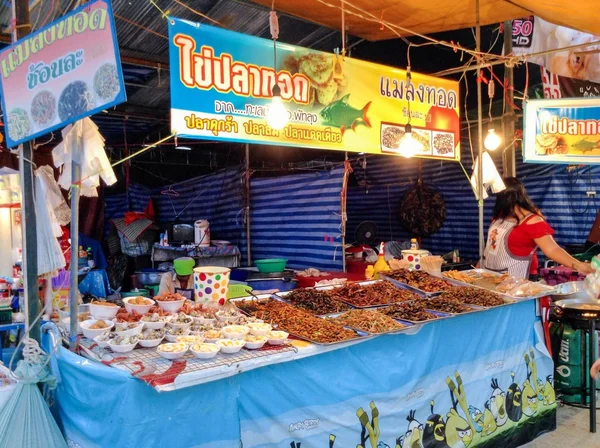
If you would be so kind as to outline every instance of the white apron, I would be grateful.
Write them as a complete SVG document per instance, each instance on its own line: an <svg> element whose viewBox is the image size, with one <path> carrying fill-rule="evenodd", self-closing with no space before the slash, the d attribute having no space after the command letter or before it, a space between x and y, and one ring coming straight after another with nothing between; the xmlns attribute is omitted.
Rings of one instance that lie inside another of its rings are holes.
<svg viewBox="0 0 600 448"><path fill-rule="evenodd" d="M526 279L529 278L531 262L535 249L527 256L517 256L511 253L508 247L508 238L513 229L517 226L516 222L504 220L495 220L489 228L487 243L484 252L483 267L487 269L499 272L506 272L513 277ZM529 219L527 217L523 223Z"/></svg>

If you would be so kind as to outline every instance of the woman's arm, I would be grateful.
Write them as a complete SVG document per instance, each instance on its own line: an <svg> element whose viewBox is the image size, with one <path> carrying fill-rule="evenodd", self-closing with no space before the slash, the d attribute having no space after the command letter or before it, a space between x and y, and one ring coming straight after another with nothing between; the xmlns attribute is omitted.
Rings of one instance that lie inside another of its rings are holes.
<svg viewBox="0 0 600 448"><path fill-rule="evenodd" d="M596 376L600 373L600 357L592 366L590 372L591 375L595 380Z"/></svg>
<svg viewBox="0 0 600 448"><path fill-rule="evenodd" d="M542 237L534 239L535 242L546 256L559 264L570 267L576 270L580 273L586 275L594 272L589 263L580 262L567 253L566 251L559 246L551 235L546 235Z"/></svg>

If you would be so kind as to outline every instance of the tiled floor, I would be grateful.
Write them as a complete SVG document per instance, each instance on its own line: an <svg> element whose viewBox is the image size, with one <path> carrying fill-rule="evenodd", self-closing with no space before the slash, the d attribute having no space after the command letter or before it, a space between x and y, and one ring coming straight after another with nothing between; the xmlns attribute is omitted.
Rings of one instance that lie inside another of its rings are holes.
<svg viewBox="0 0 600 448"><path fill-rule="evenodd" d="M597 426L598 433L593 434L589 432L589 411L586 409L581 409L568 406L563 406L558 408L557 421L557 428L554 432L541 436L533 442L523 446L522 448L600 448L600 422ZM598 414L600 419L600 410Z"/></svg>

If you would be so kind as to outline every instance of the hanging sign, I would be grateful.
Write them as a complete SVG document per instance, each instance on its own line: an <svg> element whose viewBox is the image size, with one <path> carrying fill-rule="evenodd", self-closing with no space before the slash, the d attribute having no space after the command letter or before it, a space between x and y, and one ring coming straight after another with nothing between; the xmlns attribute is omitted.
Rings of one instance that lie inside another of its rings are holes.
<svg viewBox="0 0 600 448"><path fill-rule="evenodd" d="M600 99L594 98L580 98L574 99L531 100L526 103L525 112L524 152L523 157L525 162L542 163L585 164L600 164Z"/></svg>
<svg viewBox="0 0 600 448"><path fill-rule="evenodd" d="M541 71L542 79L544 90L544 98L548 99L567 98L594 97L600 96L600 84L594 82L566 77L550 73L545 67L540 67Z"/></svg>
<svg viewBox="0 0 600 448"><path fill-rule="evenodd" d="M397 154L410 112L413 137L420 143L419 157L453 160L460 160L459 82L412 73L412 81L408 84L406 71L354 59L285 44L277 44L277 71L273 69L274 59L272 41L170 17L169 25L171 81L171 129L182 137L293 146L381 154ZM283 129L275 130L268 125L267 118L271 101L271 89L277 79L289 121Z"/></svg>
<svg viewBox="0 0 600 448"><path fill-rule="evenodd" d="M111 4L109 0L97 0L87 3L69 14L20 40L0 52L0 86L7 142L10 148L110 107L126 101L126 97Z"/></svg>

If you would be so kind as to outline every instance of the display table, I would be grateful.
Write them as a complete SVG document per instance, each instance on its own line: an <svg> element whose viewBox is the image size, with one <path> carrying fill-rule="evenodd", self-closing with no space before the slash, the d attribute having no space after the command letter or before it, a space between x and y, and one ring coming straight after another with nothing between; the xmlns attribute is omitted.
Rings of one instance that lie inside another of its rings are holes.
<svg viewBox="0 0 600 448"><path fill-rule="evenodd" d="M170 374L173 380L152 386L124 370L107 366L60 348L52 360L59 377L56 399L65 434L72 447L124 447L154 446L218 448L278 447L389 448L429 445L436 433L454 447L517 447L556 427L556 405L552 384L553 364L546 349L535 301L527 301L496 308L440 320L413 328L409 333L378 336L338 345L318 345L296 342L294 350L279 351L270 356L221 362L208 369L189 371L185 368L191 355L186 355L185 361L158 367L158 371Z"/></svg>
<svg viewBox="0 0 600 448"><path fill-rule="evenodd" d="M240 266L241 253L238 247L234 245L225 245L205 247L188 247L162 246L155 242L152 248L152 263L155 268L155 263L160 262L171 261L180 257L193 257L196 261L196 266L209 266L236 267Z"/></svg>

